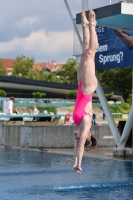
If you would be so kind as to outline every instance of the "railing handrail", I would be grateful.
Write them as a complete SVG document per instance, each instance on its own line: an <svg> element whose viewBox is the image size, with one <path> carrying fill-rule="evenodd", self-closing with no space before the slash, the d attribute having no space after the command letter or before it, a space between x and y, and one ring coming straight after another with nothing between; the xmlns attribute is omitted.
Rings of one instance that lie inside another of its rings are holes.
<svg viewBox="0 0 133 200"><path fill-rule="evenodd" d="M3 115L5 114L1 115L0 114L0 118L25 118L26 117L30 118L37 117L41 118L44 117L57 117L66 116L66 114L53 114L55 115L49 114L37 114L39 115L32 114L22 115L24 114L10 115Z"/></svg>

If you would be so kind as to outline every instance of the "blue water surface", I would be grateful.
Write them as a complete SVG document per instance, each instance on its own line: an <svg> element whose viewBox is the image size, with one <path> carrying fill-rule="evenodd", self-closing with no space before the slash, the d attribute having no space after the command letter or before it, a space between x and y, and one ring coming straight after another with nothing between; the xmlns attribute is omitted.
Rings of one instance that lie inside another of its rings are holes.
<svg viewBox="0 0 133 200"><path fill-rule="evenodd" d="M78 174L74 171L70 171L73 164L73 156L69 155L65 155L35 151L36 150L4 149L0 148L0 200L82 200L116 200L133 200L133 162L115 160L83 157L83 171L81 175Z"/></svg>

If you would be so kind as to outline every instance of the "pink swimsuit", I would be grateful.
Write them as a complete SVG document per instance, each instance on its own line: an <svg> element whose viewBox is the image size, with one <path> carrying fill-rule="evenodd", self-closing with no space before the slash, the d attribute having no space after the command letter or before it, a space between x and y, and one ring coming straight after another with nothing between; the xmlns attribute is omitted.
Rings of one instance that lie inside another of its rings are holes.
<svg viewBox="0 0 133 200"><path fill-rule="evenodd" d="M91 118L91 115L90 114L85 112L85 108L88 102L92 101L92 95L94 94L87 95L82 92L82 82L81 80L78 86L78 90L76 100L75 106L73 114L73 118L74 122L78 125L80 125L81 122L84 116L89 115Z"/></svg>

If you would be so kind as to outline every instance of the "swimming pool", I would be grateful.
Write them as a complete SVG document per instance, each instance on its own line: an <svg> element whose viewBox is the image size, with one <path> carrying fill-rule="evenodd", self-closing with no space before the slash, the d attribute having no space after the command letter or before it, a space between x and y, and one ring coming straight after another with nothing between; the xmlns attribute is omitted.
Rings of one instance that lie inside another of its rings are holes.
<svg viewBox="0 0 133 200"><path fill-rule="evenodd" d="M89 200L122 200L133 200L133 162L114 160L107 159L93 158L83 157L83 173L80 175L75 172L70 170L72 166L73 162L73 156L69 155L65 155L50 153L44 153L37 151L33 150L13 149L0 149L0 200L52 200L76 200L80 199Z"/></svg>

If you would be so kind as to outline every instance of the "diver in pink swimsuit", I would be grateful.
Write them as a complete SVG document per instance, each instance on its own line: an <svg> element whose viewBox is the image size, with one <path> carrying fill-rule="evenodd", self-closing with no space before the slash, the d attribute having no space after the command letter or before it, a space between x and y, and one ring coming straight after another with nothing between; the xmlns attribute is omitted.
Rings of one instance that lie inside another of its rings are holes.
<svg viewBox="0 0 133 200"><path fill-rule="evenodd" d="M90 10L89 13L89 22L86 17L86 14L83 10L81 16L82 21L83 37L83 49L80 62L77 73L78 85L78 90L73 117L75 124L77 124L78 128L79 129L75 132L75 136L74 157L74 164L73 169L74 169L79 173L83 172L82 171L81 164L84 151L84 146L86 142L87 141L91 140L92 142L92 146L94 146L97 144L97 140L89 134L88 136L88 134L90 130L92 122L92 116L93 112L92 107L92 96L97 87L97 79L95 75L95 64L94 59L95 55L98 45L98 41L96 32L95 27L96 27L96 23L95 14L93 10Z"/></svg>
<svg viewBox="0 0 133 200"><path fill-rule="evenodd" d="M90 115L91 109L90 112L87 113L85 110L85 108L88 102L92 101L92 95L94 94L87 95L82 92L82 82L81 80L78 86L78 90L76 100L75 106L73 114L73 117L75 124L80 125L81 122L84 116L88 114L92 119L92 116Z"/></svg>

